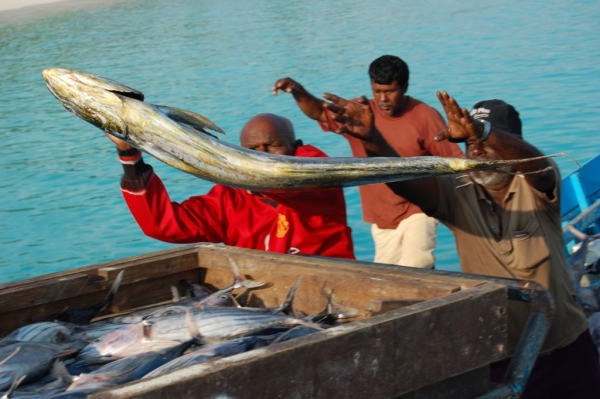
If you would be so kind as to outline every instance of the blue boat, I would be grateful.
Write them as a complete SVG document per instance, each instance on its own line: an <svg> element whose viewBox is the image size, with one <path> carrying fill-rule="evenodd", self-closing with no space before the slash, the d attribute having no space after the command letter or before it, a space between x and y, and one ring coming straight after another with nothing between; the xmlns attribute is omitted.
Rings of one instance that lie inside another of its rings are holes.
<svg viewBox="0 0 600 399"><path fill-rule="evenodd" d="M569 230L567 226L571 225L581 232L587 235L600 234L600 154L599 154L567 176L562 181L561 215L565 245L565 256L569 255L574 245L580 242Z"/></svg>

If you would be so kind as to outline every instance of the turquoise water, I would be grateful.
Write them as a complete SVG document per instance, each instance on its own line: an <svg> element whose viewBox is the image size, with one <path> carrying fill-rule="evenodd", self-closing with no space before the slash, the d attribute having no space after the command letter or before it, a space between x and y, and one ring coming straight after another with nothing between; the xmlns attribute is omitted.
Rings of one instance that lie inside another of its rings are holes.
<svg viewBox="0 0 600 399"><path fill-rule="evenodd" d="M0 20L0 249L0 283L172 247L143 236L130 215L119 192L121 169L112 146L101 131L68 113L47 90L39 73L48 66L78 69L109 77L141 90L149 102L189 109L209 117L228 133L225 140L237 143L238 132L247 119L260 112L273 112L291 119L300 138L325 150L330 156L348 156L350 151L344 139L323 131L300 113L289 95L271 96L271 87L277 78L292 76L315 94L331 92L348 97L369 93L367 65L382 53L400 55L411 67L409 94L441 109L435 97L435 90L447 90L465 108L482 99L501 98L513 104L522 114L525 137L547 154L565 151L582 163L599 152L600 112L595 108L600 98L600 4L595 1L480 1L473 4L441 1L365 2L279 1L261 0L251 2L134 0L110 2L89 8L13 21ZM213 184L197 179L149 158L175 200L206 192ZM372 261L373 249L368 225L363 223L357 189L345 190L358 259ZM444 228L440 229L437 268L456 271L458 267L452 235ZM577 167L571 159L557 159L563 175Z"/></svg>

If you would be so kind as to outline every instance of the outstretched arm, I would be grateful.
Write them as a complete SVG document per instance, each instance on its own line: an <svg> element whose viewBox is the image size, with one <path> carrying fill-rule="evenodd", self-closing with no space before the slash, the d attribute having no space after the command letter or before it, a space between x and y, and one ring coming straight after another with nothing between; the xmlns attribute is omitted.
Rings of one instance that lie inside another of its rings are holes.
<svg viewBox="0 0 600 399"><path fill-rule="evenodd" d="M448 140L454 142L466 142L467 150L467 157L472 159L483 158L491 158L509 160L538 157L543 155L537 148L523 140L520 136L506 132L492 126L487 137L482 139L484 132L484 124L480 121L471 117L468 111L464 108L460 108L456 101L445 92L436 92L437 96L444 108L448 121L448 129L436 135L436 141ZM556 185L555 174L550 172L551 162L547 159L536 160L514 165L516 171L526 173L525 177L530 185L537 190L548 194L552 193Z"/></svg>
<svg viewBox="0 0 600 399"><path fill-rule="evenodd" d="M277 80L273 87L273 94L276 95L279 90L292 94L298 106L307 117L321 122L326 122L327 120L325 113L324 102L311 94L301 85L297 82L287 76L286 78Z"/></svg>
<svg viewBox="0 0 600 399"><path fill-rule="evenodd" d="M326 93L324 97L332 103L325 103L325 107L334 114L334 120L342 125L335 133L351 135L361 140L369 157L399 157L398 153L393 149L376 128L374 122L374 114L367 99L363 96L358 102L351 102L333 94ZM387 183L393 191L419 207L424 211L430 214L437 210L439 199L439 193L437 181L433 178L423 178L411 180Z"/></svg>

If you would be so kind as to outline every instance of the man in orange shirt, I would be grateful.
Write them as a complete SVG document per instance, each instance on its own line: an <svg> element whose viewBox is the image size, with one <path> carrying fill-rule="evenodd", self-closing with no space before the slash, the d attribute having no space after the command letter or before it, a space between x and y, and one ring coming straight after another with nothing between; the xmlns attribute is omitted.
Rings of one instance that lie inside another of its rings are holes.
<svg viewBox="0 0 600 399"><path fill-rule="evenodd" d="M385 55L373 61L369 68L369 73L373 95L370 103L375 115L375 126L401 157L427 156L464 157L457 144L446 141L438 142L433 139L436 134L446 129L445 121L435 109L416 99L405 95L408 89L409 72L407 64L397 56ZM423 213L419 208L393 192L385 183L359 187L364 220L372 225L372 233L375 244L375 262L425 268L433 267L435 260L433 253L436 243L437 221ZM273 88L274 94L281 90L292 94L300 109L309 117L319 122L323 130L335 132L341 125L332 119L332 115L323 105L323 101L313 96L299 84L290 78L277 80ZM366 157L367 155L360 141L352 136L344 135L350 145L354 157Z"/></svg>

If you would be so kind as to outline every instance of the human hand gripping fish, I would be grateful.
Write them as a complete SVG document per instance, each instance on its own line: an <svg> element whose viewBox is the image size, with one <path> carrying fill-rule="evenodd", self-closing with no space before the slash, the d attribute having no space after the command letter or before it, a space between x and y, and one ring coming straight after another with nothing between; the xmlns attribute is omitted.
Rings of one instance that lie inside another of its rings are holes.
<svg viewBox="0 0 600 399"><path fill-rule="evenodd" d="M67 110L99 128L177 169L212 182L253 191L272 192L329 187L346 187L406 180L480 170L496 170L501 166L523 161L487 161L468 159L433 157L398 158L397 156L364 158L307 158L264 153L243 148L220 140L207 131L224 133L221 129L207 118L189 111L171 107L155 105L144 101L144 96L141 92L110 79L74 70L50 68L43 71L42 75L50 91ZM357 118L349 131L355 134L360 133L365 121Z"/></svg>

